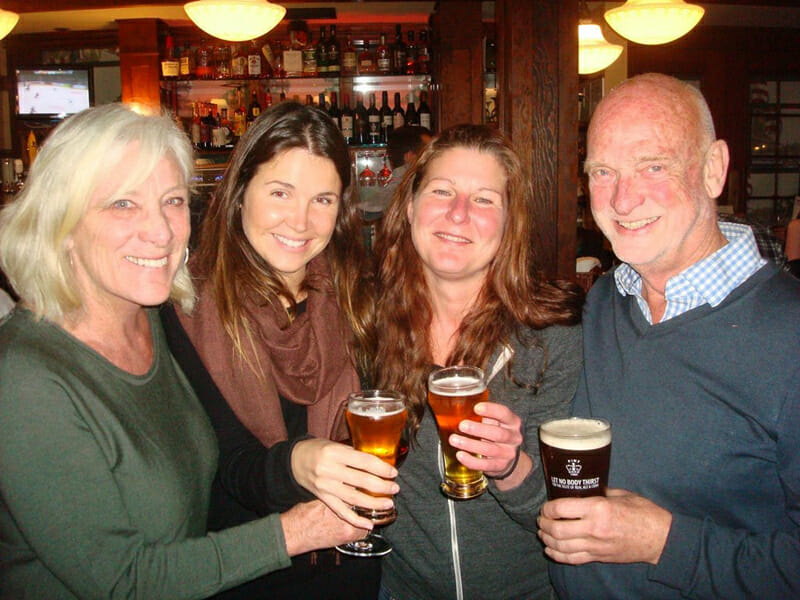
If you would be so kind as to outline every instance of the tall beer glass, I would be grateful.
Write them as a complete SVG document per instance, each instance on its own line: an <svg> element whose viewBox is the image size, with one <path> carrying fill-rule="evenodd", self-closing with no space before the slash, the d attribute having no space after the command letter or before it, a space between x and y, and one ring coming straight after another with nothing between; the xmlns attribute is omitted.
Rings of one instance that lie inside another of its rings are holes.
<svg viewBox="0 0 800 600"><path fill-rule="evenodd" d="M464 419L480 420L474 413L475 404L487 400L488 396L484 373L478 367L462 366L456 366L434 370L428 378L428 401L437 422L445 469L444 476L441 488L445 495L455 499L469 499L481 495L486 489L487 481L482 472L468 468L459 462L456 457L457 450L450 445L449 440L450 435L457 432L458 424Z"/></svg>
<svg viewBox="0 0 800 600"><path fill-rule="evenodd" d="M394 466L396 462L398 447L407 417L407 411L404 394L387 390L363 390L349 395L345 416L349 427L353 446L357 450L371 454ZM366 537L358 541L336 547L340 552L355 556L382 556L391 552L391 545L380 535L369 533ZM355 511L360 515L370 519L377 525L385 525L394 521L398 515L395 508L384 511L355 507Z"/></svg>
<svg viewBox="0 0 800 600"><path fill-rule="evenodd" d="M593 418L569 418L548 421L540 425L539 431L540 449L548 498L602 496L607 488L611 446L611 426L606 420Z"/></svg>

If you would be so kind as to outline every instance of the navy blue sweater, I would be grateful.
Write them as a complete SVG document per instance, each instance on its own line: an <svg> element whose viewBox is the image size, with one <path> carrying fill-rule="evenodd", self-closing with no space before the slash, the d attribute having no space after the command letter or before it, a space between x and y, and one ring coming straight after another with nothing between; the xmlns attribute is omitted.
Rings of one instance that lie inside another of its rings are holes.
<svg viewBox="0 0 800 600"><path fill-rule="evenodd" d="M551 564L551 577L560 597L587 600L602 598L750 598L769 599L800 598L800 283L768 264L743 283L718 307L703 306L661 323L648 325L632 296L622 296L616 289L612 274L601 279L590 292L584 315L584 374L575 399L573 413L608 418L612 424L612 453L609 485L638 493L672 512L672 526L659 563L622 565L594 563L577 567Z"/></svg>

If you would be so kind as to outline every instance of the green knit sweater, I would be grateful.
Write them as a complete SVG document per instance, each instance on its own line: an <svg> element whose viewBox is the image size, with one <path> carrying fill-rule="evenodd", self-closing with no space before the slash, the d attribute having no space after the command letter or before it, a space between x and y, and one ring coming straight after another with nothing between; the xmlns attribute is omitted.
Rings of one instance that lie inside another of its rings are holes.
<svg viewBox="0 0 800 600"><path fill-rule="evenodd" d="M203 410L168 351L158 318L150 312L154 349L153 365L147 374L137 377L121 370L56 325L34 319L30 312L18 309L0 326L0 599L133 598L159 599L202 598L257 576L290 564L277 514L214 534L205 531L210 486L216 469L217 449L214 433Z"/></svg>

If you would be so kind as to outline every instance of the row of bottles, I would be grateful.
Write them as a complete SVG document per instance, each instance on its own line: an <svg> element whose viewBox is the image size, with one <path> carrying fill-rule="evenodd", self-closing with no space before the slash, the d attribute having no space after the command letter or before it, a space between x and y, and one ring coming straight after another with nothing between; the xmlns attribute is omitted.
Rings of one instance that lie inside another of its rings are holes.
<svg viewBox="0 0 800 600"><path fill-rule="evenodd" d="M315 43L304 21L293 21L289 27L289 40L254 40L240 44L230 44L220 40L202 41L198 47L192 47L187 43L180 51L171 35L166 36L164 54L161 61L162 79L228 79L350 76L371 74L386 75L426 75L431 73L431 54L426 30L420 31L416 40L414 31L407 31L407 41L403 40L401 25L396 26L395 39L392 44L387 44L387 34L382 32L378 40L354 40L348 33L343 43L337 38L336 25L321 26L318 38Z"/></svg>
<svg viewBox="0 0 800 600"><path fill-rule="evenodd" d="M382 91L380 109L377 105L375 93L369 93L369 105L365 106L362 92L356 93L355 109L351 108L349 95L344 93L342 109L338 105L336 92L331 92L331 101L326 107L330 116L335 120L348 144L356 146L365 145L385 144L393 130L403 126L422 126L432 131L432 115L428 100L428 92L423 90L419 92L419 106L416 105L414 91L408 93L404 109L400 92L395 92L393 106L389 106L388 91Z"/></svg>
<svg viewBox="0 0 800 600"><path fill-rule="evenodd" d="M421 126L433 131L432 116L427 90L407 92L404 103L401 92L394 93L393 105L389 105L389 92L381 91L381 103L378 107L376 93L369 93L367 106L364 101L364 93L355 93L355 106L351 104L350 93L343 94L341 105L337 91L320 92L317 98L310 94L306 95L305 104L316 105L327 112L336 123L349 145L355 146L385 144L394 129L404 126ZM231 148L263 110L269 107L276 101L281 102L287 99L283 91L275 99L269 89L263 90L257 85L251 89L248 103L242 96L241 91L237 92L238 100L231 106L219 106L215 103L202 101L192 103L192 118L187 128L194 146L199 150ZM297 95L292 100L301 101Z"/></svg>

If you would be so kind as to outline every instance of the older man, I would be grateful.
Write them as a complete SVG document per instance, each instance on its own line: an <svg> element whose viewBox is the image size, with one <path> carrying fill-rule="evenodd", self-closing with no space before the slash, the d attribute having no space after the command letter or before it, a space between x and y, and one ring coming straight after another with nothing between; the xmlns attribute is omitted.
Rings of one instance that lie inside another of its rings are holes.
<svg viewBox="0 0 800 600"><path fill-rule="evenodd" d="M563 598L721 598L800 599L800 283L760 257L750 228L716 221L715 200L723 190L729 159L727 144L716 139L709 109L698 90L670 77L650 73L623 82L600 103L589 128L586 167L595 219L624 263L592 288L584 314L584 377L575 398L574 414L608 418L613 430L610 487L605 497L554 500L543 505L539 533L552 560L551 573L556 590Z"/></svg>

